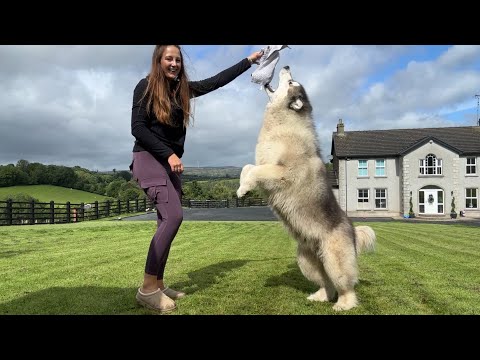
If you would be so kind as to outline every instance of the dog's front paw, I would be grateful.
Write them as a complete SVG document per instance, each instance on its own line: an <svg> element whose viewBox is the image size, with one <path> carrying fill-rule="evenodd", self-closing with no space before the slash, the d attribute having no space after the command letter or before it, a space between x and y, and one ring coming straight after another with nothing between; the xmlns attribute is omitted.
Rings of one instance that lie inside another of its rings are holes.
<svg viewBox="0 0 480 360"><path fill-rule="evenodd" d="M242 198L248 191L245 186L240 186L237 190L237 196L238 198Z"/></svg>
<svg viewBox="0 0 480 360"><path fill-rule="evenodd" d="M248 174L251 170L251 169L255 167L255 165L250 164L246 164L242 169L240 176L240 182L245 179L248 175Z"/></svg>

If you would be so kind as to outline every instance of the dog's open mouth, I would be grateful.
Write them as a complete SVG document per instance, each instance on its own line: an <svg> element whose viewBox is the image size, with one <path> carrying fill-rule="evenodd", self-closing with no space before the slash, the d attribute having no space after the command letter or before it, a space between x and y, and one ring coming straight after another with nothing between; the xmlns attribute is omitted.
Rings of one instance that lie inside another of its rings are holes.
<svg viewBox="0 0 480 360"><path fill-rule="evenodd" d="M270 84L266 84L265 86L264 84L264 88L271 93L274 93L275 91L271 86Z"/></svg>

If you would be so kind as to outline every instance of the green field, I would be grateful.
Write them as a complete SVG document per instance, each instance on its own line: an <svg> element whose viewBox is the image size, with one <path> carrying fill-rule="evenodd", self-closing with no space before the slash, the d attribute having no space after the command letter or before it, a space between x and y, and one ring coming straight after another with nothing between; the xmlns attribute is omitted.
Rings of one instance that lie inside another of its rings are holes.
<svg viewBox="0 0 480 360"><path fill-rule="evenodd" d="M147 314L155 312L136 306L135 294L142 281L146 255L152 235L156 228L156 221L90 221L73 224L5 226L0 229L0 315L15 314ZM302 275L296 263L296 243L288 235L279 222L197 222L185 221L172 245L165 275L166 285L188 292L187 296L177 301L178 308L171 315L266 315L326 315L339 314L332 309L332 303L309 302L307 296L319 289ZM480 315L480 249L478 240L479 228L475 226L386 222L366 223L376 230L378 242L374 253L361 254L359 258L360 279L356 289L360 303L358 307L341 313L347 315L448 315Z"/></svg>
<svg viewBox="0 0 480 360"><path fill-rule="evenodd" d="M75 203L90 203L96 201L105 201L108 197L97 194L74 189L70 189L62 187L49 185L29 185L25 186L17 186L0 188L0 200L5 198L9 195L14 195L19 193L23 193L31 196L42 202L48 202L53 201L57 203L64 203L68 202Z"/></svg>

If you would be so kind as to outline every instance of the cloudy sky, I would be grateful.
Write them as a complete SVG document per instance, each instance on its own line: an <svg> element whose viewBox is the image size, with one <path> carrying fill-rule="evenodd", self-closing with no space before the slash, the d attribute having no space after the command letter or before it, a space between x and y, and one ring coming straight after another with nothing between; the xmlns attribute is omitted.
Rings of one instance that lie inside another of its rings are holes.
<svg viewBox="0 0 480 360"><path fill-rule="evenodd" d="M149 71L153 45L70 45L66 46L42 45L0 45L0 165L16 164L18 160L68 166L79 166L92 170L126 170L130 162L134 139L130 131L132 96L134 87ZM304 85L312 103L323 159L328 162L331 146L331 138L339 118L343 119L345 131L426 127L472 126L477 124L477 99L475 95L480 93L480 45L442 46L291 45L281 51L272 85L276 87L280 68L289 64L294 78ZM254 66L223 88L195 100L195 126L188 128L183 161L186 166L241 166L254 162L255 143L268 97L259 86L251 81L251 73L255 70ZM214 75L252 53L269 45L184 45L185 62L191 80L200 80Z"/></svg>

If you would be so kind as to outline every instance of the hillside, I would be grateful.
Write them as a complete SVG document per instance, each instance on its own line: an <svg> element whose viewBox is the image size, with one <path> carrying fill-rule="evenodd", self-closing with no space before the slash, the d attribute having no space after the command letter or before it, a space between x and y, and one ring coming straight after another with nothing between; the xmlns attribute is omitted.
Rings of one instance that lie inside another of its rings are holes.
<svg viewBox="0 0 480 360"><path fill-rule="evenodd" d="M73 189L50 185L27 185L25 186L16 186L0 188L0 200L5 199L8 195L12 195L22 193L32 196L42 202L48 202L53 201L59 203L65 203L68 201L72 203L91 203L95 201L105 201L108 197L80 190Z"/></svg>
<svg viewBox="0 0 480 360"><path fill-rule="evenodd" d="M191 179L223 179L228 178L239 179L242 168L240 167L226 166L224 167L185 167L182 177L184 181L188 181ZM112 171L104 171L99 174L109 175L113 175L115 173ZM116 170L117 174L120 170Z"/></svg>
<svg viewBox="0 0 480 360"><path fill-rule="evenodd" d="M196 180L204 180L227 179L239 179L242 168L238 167L234 167L186 167L182 176L183 182L186 182Z"/></svg>

